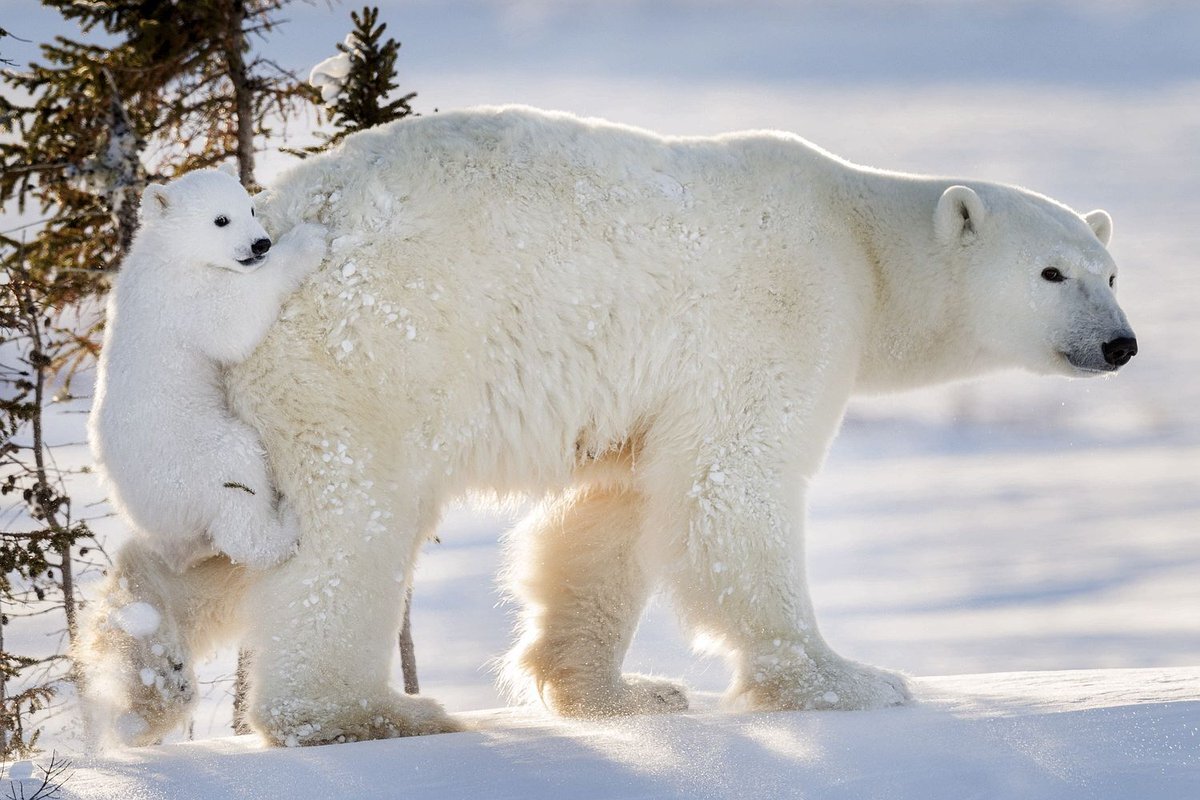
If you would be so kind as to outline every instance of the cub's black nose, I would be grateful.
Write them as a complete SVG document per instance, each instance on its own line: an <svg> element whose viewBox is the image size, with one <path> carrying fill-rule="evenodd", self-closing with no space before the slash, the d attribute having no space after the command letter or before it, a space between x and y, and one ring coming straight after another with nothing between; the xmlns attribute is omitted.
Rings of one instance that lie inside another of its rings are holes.
<svg viewBox="0 0 1200 800"><path fill-rule="evenodd" d="M255 256L259 256L264 254L271 248L271 240L267 238L261 238L253 242L251 249Z"/></svg>
<svg viewBox="0 0 1200 800"><path fill-rule="evenodd" d="M1126 364L1138 351L1136 339L1132 337L1120 337L1102 345L1102 351L1106 362L1115 367L1120 367Z"/></svg>

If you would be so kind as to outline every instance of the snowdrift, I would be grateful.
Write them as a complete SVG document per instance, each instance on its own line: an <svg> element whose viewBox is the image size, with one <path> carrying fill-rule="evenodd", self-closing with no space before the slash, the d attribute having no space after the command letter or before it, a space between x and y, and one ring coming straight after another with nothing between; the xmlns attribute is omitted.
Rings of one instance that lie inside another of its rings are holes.
<svg viewBox="0 0 1200 800"><path fill-rule="evenodd" d="M1009 673L915 679L918 702L910 707L873 712L816 712L741 714L718 711L715 695L693 696L694 710L682 715L594 721L560 720L535 707L510 708L459 715L472 729L463 733L292 750L264 749L253 737L231 737L133 751L76 765L62 797L132 800L246 798L304 800L320 798L493 799L774 798L960 800L967 798L1174 800L1200 799L1200 667L1192 668Z"/></svg>

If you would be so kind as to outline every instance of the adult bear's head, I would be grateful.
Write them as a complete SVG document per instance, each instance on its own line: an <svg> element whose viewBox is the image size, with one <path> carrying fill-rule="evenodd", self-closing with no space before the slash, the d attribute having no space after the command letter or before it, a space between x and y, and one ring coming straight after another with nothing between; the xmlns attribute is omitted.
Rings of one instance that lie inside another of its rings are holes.
<svg viewBox="0 0 1200 800"><path fill-rule="evenodd" d="M1046 374L1095 375L1115 372L1137 353L1136 339L1116 298L1117 268L1107 249L1113 222L1106 212L1098 210L1082 215L1048 198L1011 187L984 184L973 187L953 185L943 191L935 211L935 232L949 259L965 269L967 317L975 323L974 335L990 360Z"/></svg>

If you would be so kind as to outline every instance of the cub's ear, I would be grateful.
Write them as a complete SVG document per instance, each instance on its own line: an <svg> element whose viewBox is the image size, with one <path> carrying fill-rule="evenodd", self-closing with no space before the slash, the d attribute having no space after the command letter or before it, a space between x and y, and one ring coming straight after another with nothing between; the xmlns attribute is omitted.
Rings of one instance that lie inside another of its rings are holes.
<svg viewBox="0 0 1200 800"><path fill-rule="evenodd" d="M1111 217L1105 210L1094 210L1084 215L1084 219L1091 228L1096 236L1103 245L1107 246L1111 240L1113 229L1113 222Z"/></svg>
<svg viewBox="0 0 1200 800"><path fill-rule="evenodd" d="M140 215L143 220L160 219L166 216L171 203L167 189L163 184L150 184L144 190L141 198L140 209Z"/></svg>
<svg viewBox="0 0 1200 800"><path fill-rule="evenodd" d="M235 178L240 179L239 169L237 163L233 161L225 161L218 166L218 171Z"/></svg>
<svg viewBox="0 0 1200 800"><path fill-rule="evenodd" d="M935 232L939 240L945 243L960 242L965 244L974 240L978 234L981 224L987 213L984 204L976 192L965 186L955 185L946 189L938 201L934 219Z"/></svg>

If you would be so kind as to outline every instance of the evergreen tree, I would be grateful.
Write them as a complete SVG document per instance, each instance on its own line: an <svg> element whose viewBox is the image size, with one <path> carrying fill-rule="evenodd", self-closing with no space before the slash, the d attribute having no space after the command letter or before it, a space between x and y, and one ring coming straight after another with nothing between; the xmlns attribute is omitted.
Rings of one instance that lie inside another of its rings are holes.
<svg viewBox="0 0 1200 800"><path fill-rule="evenodd" d="M332 120L338 131L331 140L331 144L352 133L414 114L409 103L418 96L415 91L393 100L387 100L388 95L399 86L396 80L396 64L400 43L393 38L382 40L387 24L378 24L379 8L364 7L360 14L351 11L353 46L340 42L337 47L349 56L350 68L347 81L332 108Z"/></svg>
<svg viewBox="0 0 1200 800"><path fill-rule="evenodd" d="M364 7L361 12L350 12L354 28L345 41L336 45L339 54L314 67L309 81L321 94L328 107L327 113L336 130L322 144L299 151L287 151L298 155L319 152L334 146L350 134L415 114L409 103L418 96L413 91L390 101L387 96L398 88L396 64L400 43L393 38L382 39L388 25L378 22L379 11L377 7Z"/></svg>
<svg viewBox="0 0 1200 800"><path fill-rule="evenodd" d="M17 497L16 514L6 513L6 529L0 532L0 757L25 756L35 749L39 731L32 719L54 696L57 685L72 675L65 655L57 654L41 658L18 655L5 647L5 627L17 617L41 614L58 606L63 612L69 641L74 640L77 626L74 585L75 565L73 548L92 537L90 529L74 514L64 479L66 472L55 465L44 425L46 409L60 371L62 354L74 351L75 331L56 322L62 309L52 286L24 268L21 253L6 262L0 277L0 342L11 361L0 365L0 458L5 476L0 483L0 495ZM87 547L78 547L78 557L87 557Z"/></svg>
<svg viewBox="0 0 1200 800"><path fill-rule="evenodd" d="M0 234L0 340L4 344L5 363L0 366L0 457L5 469L0 494L15 501L5 509L6 529L0 532L0 636L7 623L57 607L65 620L68 641L76 638L76 563L87 555L91 531L73 512L63 472L57 468L45 423L51 402L70 397L70 377L97 353L95 316L85 304L102 291L105 271L114 266L136 220L136 193L142 175L138 153L142 144L107 76L74 61L73 44L61 42L43 49L53 66L32 68L28 73L5 72L4 81L29 91L34 98L26 107L3 100L0 117L10 137L1 145L0 201L48 216ZM39 658L25 657L0 644L0 725L4 754L23 755L35 748L39 731L36 717L72 673L65 654Z"/></svg>
<svg viewBox="0 0 1200 800"><path fill-rule="evenodd" d="M123 43L106 54L96 47L127 95L133 90L146 93L140 98L154 114L142 131L183 149L166 155L175 173L210 166L235 156L242 184L254 187L254 136L271 136L270 120L291 118L311 97L311 91L296 77L265 56L252 54L250 36L263 36L279 27L278 12L294 0L92 0L84 4L71 0L43 0L87 32L99 27L108 33L124 37Z"/></svg>

